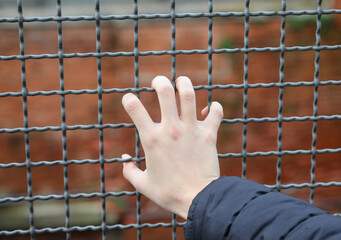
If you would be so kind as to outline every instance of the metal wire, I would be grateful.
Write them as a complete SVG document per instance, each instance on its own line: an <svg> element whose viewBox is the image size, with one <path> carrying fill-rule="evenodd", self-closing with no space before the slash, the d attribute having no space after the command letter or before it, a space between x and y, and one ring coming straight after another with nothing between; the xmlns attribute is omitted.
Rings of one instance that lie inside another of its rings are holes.
<svg viewBox="0 0 341 240"><path fill-rule="evenodd" d="M248 117L248 111L247 107L248 103L248 66L249 56L248 52L244 52L244 61L243 66L244 70L243 81L244 84L243 89L243 118L245 121ZM247 165L247 122L243 122L242 142L242 177L244 178L246 177ZM249 48L249 16L250 18L249 12L249 8L250 0L245 0L245 8L244 13L245 11L244 30L244 48L247 49Z"/></svg>
<svg viewBox="0 0 341 240"><path fill-rule="evenodd" d="M286 16L281 16L281 32L280 45L281 49L280 56L279 79L279 83L283 84L284 80L284 71L285 61L284 57L285 53L284 47L285 49L285 38L286 34L285 29L286 20ZM282 137L283 131L282 133L283 113L283 96L284 92L283 87L279 87L278 106L278 125L277 146L277 151L280 152L282 151ZM277 158L276 173L276 182L277 190L280 191L281 185L281 172L282 156L278 154ZM281 11L286 11L286 0L282 0L281 3Z"/></svg>
<svg viewBox="0 0 341 240"><path fill-rule="evenodd" d="M212 51L213 49L212 45L213 39L213 35L212 31L213 27L213 19L214 18L210 17L208 19L208 50L207 48L208 54L208 77L207 86L212 86L213 82L212 77L213 66L212 59L213 55ZM209 110L212 102L212 90L210 89L208 89L208 100L207 98L208 105ZM211 13L213 12L213 4L212 0L209 0L208 3L208 12Z"/></svg>
<svg viewBox="0 0 341 240"><path fill-rule="evenodd" d="M320 55L320 51L316 49L315 55L315 59L314 63L315 67L314 80L314 89L313 112L313 116L317 117L318 113L318 98L319 78L320 64L319 66ZM314 184L315 182L316 157L316 153L317 131L317 121L315 120L313 121L312 136L312 142L311 147L312 151L311 162L311 168L310 172L311 178L311 183ZM317 8L318 14L316 20L317 27L316 28L316 42L315 46L320 46L321 44L321 20L322 0L318 0ZM309 200L312 204L314 203L314 199L315 191L314 187L311 187L310 192Z"/></svg>
<svg viewBox="0 0 341 240"><path fill-rule="evenodd" d="M157 18L165 19L172 18L171 14L126 14L122 15L105 15L100 17L100 21L111 20L125 20L132 19L130 20L143 19L159 19ZM39 22L62 21L94 21L97 19L93 16L70 16L58 17L50 16L48 17L32 17L22 18L22 22ZM253 17L264 16L285 16L294 15L292 16L301 15L317 15L319 11L315 10L289 10L287 11L259 11L249 12L249 16ZM245 17L245 12L214 12L210 13L181 13L175 14L175 18L190 18L213 17ZM332 14L341 14L341 9L329 9L327 10L322 10L321 14L325 15ZM0 18L0 22L17 22L19 21L17 17L11 18Z"/></svg>
<svg viewBox="0 0 341 240"><path fill-rule="evenodd" d="M176 12L175 5L176 4L175 0L170 0L170 4L171 22L171 50L174 51L176 50L176 20L175 16ZM176 55L172 55L171 58L171 81L174 87L175 87L176 83L175 84L176 76ZM172 239L175 240L177 239L177 232L176 234L177 228L177 218L176 214L172 214Z"/></svg>
<svg viewBox="0 0 341 240"><path fill-rule="evenodd" d="M58 44L59 66L60 90L61 91L65 91L64 76L64 61L62 56L63 54L62 26L62 22L58 20ZM61 115L62 119L61 120L62 136L63 162L67 163L68 159L67 150L67 140L66 121L65 98L65 94L61 94ZM64 165L63 168L64 191L65 207L65 226L67 229L70 228L70 217L69 194L69 184L68 169L68 165ZM57 16L60 17L62 16L61 0L57 0ZM66 232L66 239L69 240L72 238L70 232Z"/></svg>
<svg viewBox="0 0 341 240"><path fill-rule="evenodd" d="M28 92L27 88L26 77L26 64L25 59L21 59L21 72L22 90L23 104L24 124L24 128L29 128L28 119L27 96L27 92ZM25 152L26 158L27 180L27 187L28 197L32 198L33 195L32 190L32 181L31 166L30 145L29 132L25 132ZM22 1L18 0L17 4L18 8L18 17L19 29L20 51L20 55L23 56L25 55L24 38L24 29L23 16ZM31 199L29 202L29 221L30 227L29 231L31 240L35 240L34 211L33 202Z"/></svg>
<svg viewBox="0 0 341 240"><path fill-rule="evenodd" d="M104 129L135 128L134 124L123 123L113 124L103 124L103 94L133 92L139 97L140 92L153 92L154 88L140 87L139 71L139 56L171 56L171 80L175 85L176 73L176 57L180 55L207 54L207 64L208 68L206 84L195 86L196 91L203 90L208 92L207 104L211 106L214 89L243 89L243 113L242 118L223 119L221 124L243 124L241 152L217 154L219 158L242 158L242 177L246 177L247 171L247 159L254 157L276 156L276 184L267 186L277 190L293 188L295 189L310 188L309 202L314 203L315 188L341 187L341 182L334 181L326 182L316 182L316 156L328 153L341 153L341 148L329 148L317 149L317 123L322 120L341 120L341 115L318 115L318 94L319 86L332 86L341 85L341 80L331 80L319 82L320 63L320 52L341 50L341 45L321 45L321 19L323 15L341 14L341 9L322 9L322 0L317 0L317 10L286 10L286 0L281 0L281 11L250 11L250 0L245 0L244 12L213 12L213 0L208 0L208 11L203 13L176 13L176 0L170 0L170 12L163 14L139 14L137 0L132 1L133 14L115 15L100 15L100 0L95 0L94 16L63 16L61 0L56 0L57 16L37 17L23 17L22 0L17 0L18 17L8 18L0 18L0 23L11 23L18 24L20 49L20 55L0 55L0 61L6 61L19 60L21 64L21 78L22 90L18 92L0 92L0 98L13 97L22 97L24 122L23 127L13 128L0 128L0 133L11 134L21 132L25 135L25 151L26 161L22 163L13 161L9 163L0 163L0 168L26 168L27 182L27 196L0 196L0 204L20 202L27 202L29 207L29 229L0 230L0 236L5 235L28 234L32 240L36 238L36 234L64 232L67 240L71 239L71 233L75 231L101 231L103 239L107 239L107 231L115 229L137 229L137 239L142 239L142 228L172 228L172 239L176 240L178 227L183 227L184 223L177 221L177 216L173 214L170 223L142 223L141 208L141 193L134 191L107 192L105 188L105 164L135 161L139 165L145 158L141 157L140 138L137 129L135 133L135 156L130 159L112 158L108 159L104 157ZM24 25L28 22L56 22L58 34L58 53L25 54ZM58 59L59 65L59 90L43 91L28 91L26 77L26 63L27 59ZM73 58L97 58L97 89L65 90L64 73L64 60ZM62 27L64 22L87 21L96 23L96 52L64 53ZM112 20L133 20L134 46L133 51L127 52L103 52L101 44L101 22ZM60 96L61 106L61 126L30 127L28 121L27 96L54 96ZM159 51L139 51L139 24L140 19L170 19L171 35L171 50ZM103 89L102 82L102 61L104 57L108 58L121 57L134 57L134 86L127 88L115 88ZM207 49L196 49L182 50L176 48L176 19L185 19L208 18L208 38ZM66 95L79 95L81 94L96 94L98 99L98 124L82 125L66 125ZM244 46L240 48L213 48L213 21L215 17L226 18L235 17L244 18ZM275 16L281 18L280 33L279 47L249 47L250 17ZM279 78L277 82L267 83L256 83L250 84L248 80L249 62L249 54L255 52L279 52ZM30 133L56 131L62 134L62 160L31 162L30 151ZM214 55L225 53L240 53L244 54L243 69L243 84L214 84L213 77L213 59ZM76 160L68 158L67 132L75 130L86 130L97 129L99 133L99 159L86 159ZM314 80L310 82L293 82L285 81L284 71L285 63L285 53L295 51L315 51L315 63ZM288 16L303 16L306 15L316 16L316 40L314 46L293 46L289 47L285 45L286 33L286 20ZM314 88L313 112L312 116L299 116L283 117L283 104L284 88L289 87L301 87L310 86ZM62 194L34 195L32 189L32 168L42 166L63 166L64 189ZM248 90L256 88L273 88L278 89L278 106L277 117L248 118ZM88 193L69 193L69 165L97 164L100 168L100 191ZM247 139L248 123L262 123L265 122L277 122L277 151L258 152L247 152ZM101 224L97 226L92 225L84 226L70 226L70 199L81 199L101 198ZM49 227L37 229L34 222L34 202L52 200L64 200L65 206L65 227ZM311 155L310 183L281 184L282 171L281 167L283 155ZM301 122L308 121L312 122L312 140L311 149L283 150L282 143L283 130L282 126L284 122ZM136 224L118 224L111 225L107 223L107 215L106 198L122 196L136 196Z"/></svg>
<svg viewBox="0 0 341 240"><path fill-rule="evenodd" d="M139 47L138 28L138 18L134 19L134 88L139 88L139 50L138 45ZM141 239L142 237L142 231L140 227L142 223L141 214L141 195L137 190L136 192L136 207L137 227L138 225L137 234L137 239ZM138 159L140 156L140 137L138 132L136 128L135 135L135 154ZM134 0L133 5L134 14L138 16L138 1ZM136 94L139 98L139 92L136 92ZM140 167L140 163L138 161L137 166Z"/></svg>
<svg viewBox="0 0 341 240"><path fill-rule="evenodd" d="M104 139L103 133L103 129L99 129L99 149L100 171L100 184L101 192L104 196L101 198L102 218L102 222L101 226L102 230L102 239L105 240L107 236L106 231L106 203L105 192L106 194L105 185L104 159L104 147L103 143ZM100 55L97 59L97 78L98 100L98 124L103 126L103 115L102 92L102 61ZM100 4L99 0L96 0L95 5L96 29L96 52L101 54L101 46L100 23Z"/></svg>
<svg viewBox="0 0 341 240"><path fill-rule="evenodd" d="M124 56L128 57L135 56L136 53L132 52L108 52L94 53L88 52L90 53L73 53L63 54L63 58L73 58L77 57L81 58L94 57L117 57ZM212 52L213 54L234 53L243 52L241 53L260 52L280 52L282 48L278 47L261 47L263 48L256 47L251 48L245 48L217 49L213 49ZM164 51L139 51L138 54L140 56L148 56L153 55L157 56L166 55L178 55L205 54L209 54L208 50L192 49L194 50L186 50ZM0 60L12 60L35 59L46 59L44 58L52 59L60 57L58 54L28 54L26 55L18 55L0 56ZM321 46L301 46L285 47L285 51L307 51L314 50L312 51L321 50L336 50L341 49L341 45L333 45L331 46L325 45Z"/></svg>

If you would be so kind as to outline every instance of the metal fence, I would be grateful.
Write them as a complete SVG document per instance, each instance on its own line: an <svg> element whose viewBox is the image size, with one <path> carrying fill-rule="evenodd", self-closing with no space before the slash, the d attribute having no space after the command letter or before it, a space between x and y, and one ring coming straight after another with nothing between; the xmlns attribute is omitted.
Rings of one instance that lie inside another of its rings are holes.
<svg viewBox="0 0 341 240"><path fill-rule="evenodd" d="M163 13L139 14L138 1L133 1L134 14L118 15L100 15L100 0L95 1L94 15L88 16L63 16L61 0L57 0L56 16L38 17L24 17L23 13L22 0L17 0L17 17L7 18L0 17L0 23L17 23L19 31L20 55L0 55L0 61L20 60L21 66L21 76L22 92L0 92L0 98L13 97L22 97L24 122L23 127L15 128L4 128L0 126L0 133L24 133L26 162L0 163L0 168L25 168L27 176L27 194L15 197L5 196L0 197L0 204L4 204L25 201L29 203L29 229L1 230L0 236L8 236L22 234L30 235L30 239L36 239L36 235L47 232L51 233L64 232L67 240L71 238L71 233L75 231L102 231L102 239L107 239L107 230L137 228L137 239L142 239L141 229L146 228L156 228L163 227L172 228L172 238L176 240L177 230L183 226L184 222L178 222L175 214L168 223L142 223L140 194L136 192L123 191L119 192L109 192L105 187L105 178L104 165L116 162L122 162L127 161L119 158L108 159L104 158L103 135L104 129L133 128L133 124L122 123L116 124L103 124L102 98L104 94L116 93L133 92L138 95L142 92L153 92L153 88L145 87L140 87L139 70L139 57L144 56L171 56L171 80L175 82L177 56L197 54L207 55L208 70L207 75L208 82L204 85L195 86L195 90L204 90L208 92L207 103L211 104L215 89L243 89L243 118L223 119L222 124L230 124L239 123L243 124L242 137L242 150L237 153L220 153L219 158L242 158L242 177L246 177L247 167L247 158L258 156L277 156L276 184L268 187L279 189L300 188L310 188L310 202L314 203L315 187L322 187L341 186L341 182L334 181L326 182L316 182L315 177L317 154L333 153L341 153L341 147L316 149L318 121L341 120L341 115L318 115L319 86L341 85L341 80L319 81L321 51L336 51L341 49L341 45L321 45L321 20L322 16L334 14L341 14L341 9L322 9L322 0L317 0L315 10L286 10L286 0L281 0L281 9L277 11L250 11L250 0L245 0L244 11L231 11L217 12L213 11L213 0L208 0L208 7L206 12L192 13L177 13L175 7L175 0L171 0L170 13ZM24 24L31 22L57 22L58 36L58 53L52 54L25 54ZM47 91L28 91L27 84L26 63L28 59L59 59L59 74L60 86L59 90ZM81 21L96 22L96 52L78 53L64 53L62 24L69 21ZM65 90L64 81L64 59L71 58L97 58L97 89ZM101 23L110 20L133 20L134 44L133 52L103 52L101 45ZM59 94L61 101L61 126L29 127L27 101L29 96L49 96ZM171 49L166 51L140 51L138 34L139 28L139 21L143 19L157 20L166 19L171 19ZM134 58L134 86L130 88L119 88L103 89L102 84L102 57L114 57L129 56ZM98 123L91 125L66 125L65 99L67 95L77 95L79 94L94 94L98 96ZM196 19L208 19L208 40L207 49L200 50L196 49L184 50L176 49L176 20L185 18ZM56 131L62 133L63 160L32 162L30 154L30 132ZM279 47L249 47L249 17L275 16L281 18L280 37ZM214 54L233 53L243 53L243 67L244 71L242 84L213 84L212 75L212 58ZM67 132L79 129L98 129L99 135L99 159L72 160L68 158ZM240 48L213 48L212 44L213 34L213 21L215 17L226 18L233 17L243 19L244 23L244 46ZM277 82L248 84L248 75L249 54L255 52L278 52L280 65ZM69 192L68 166L73 165L80 165L87 163L95 163L100 164L100 179L101 187L99 192L73 194ZM38 195L33 194L31 171L32 167L48 166L63 165L64 183L64 194ZM316 54L314 63L315 69L313 81L305 82L293 82L285 81L284 71L285 63L285 53L295 51L312 51ZM310 15L316 17L316 37L314 45L289 47L285 45L286 33L285 27L288 16L301 16ZM278 101L278 117L248 118L248 91L253 88L275 88L279 90ZM283 92L286 87L300 87L302 86L313 86L313 114L309 116L299 116L283 117ZM79 198L101 198L101 225L95 226L70 226L70 200ZM247 135L249 123L261 123L264 122L277 122L277 150L265 152L247 152L248 139ZM35 212L33 201L50 199L65 200L65 227L56 227L36 228L34 220ZM297 122L308 121L314 122L311 130L312 140L310 149L282 150L282 123L287 122ZM127 225L121 224L107 225L107 214L106 197L131 196L136 198L136 223ZM306 154L311 156L310 182L285 184L281 183L282 170L281 172L282 157L286 155L297 155ZM132 160L139 162L145 159L141 157L139 136L136 131L135 156Z"/></svg>

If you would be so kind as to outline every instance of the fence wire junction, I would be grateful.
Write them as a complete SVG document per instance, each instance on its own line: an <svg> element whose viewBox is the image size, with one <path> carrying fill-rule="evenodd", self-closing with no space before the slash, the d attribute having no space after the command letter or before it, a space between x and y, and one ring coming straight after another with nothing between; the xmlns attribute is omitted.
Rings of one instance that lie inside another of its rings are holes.
<svg viewBox="0 0 341 240"><path fill-rule="evenodd" d="M207 55L207 62L208 68L206 85L196 85L194 90L204 90L208 92L207 104L211 104L214 91L218 89L243 89L243 114L241 118L223 119L221 124L230 124L239 123L243 124L242 137L242 148L240 152L234 153L220 153L218 158L242 158L242 177L246 177L248 158L259 156L276 156L276 184L267 186L278 190L293 188L310 188L309 201L314 204L315 188L320 187L326 188L334 186L341 187L341 182L336 181L324 182L317 182L315 177L316 167L316 158L317 154L336 153L341 153L341 147L317 149L317 130L319 121L341 120L341 115L318 115L319 86L341 85L341 80L320 81L319 77L320 69L320 51L334 51L341 50L341 45L321 45L321 16L336 14L341 14L341 9L322 9L322 0L317 0L316 10L286 10L286 0L281 0L281 11L250 11L250 0L245 0L244 12L213 12L213 0L208 0L207 12L199 13L176 13L176 0L170 0L170 12L166 14L139 14L139 5L137 0L133 0L133 14L117 15L100 15L100 0L94 0L94 16L62 16L62 0L56 0L56 16L40 17L24 17L22 0L17 0L17 7L18 17L9 18L0 18L0 23L10 23L17 24L19 32L20 53L16 55L0 55L0 61L6 61L19 60L21 65L21 83L22 91L16 92L0 92L0 98L17 97L22 99L24 122L23 127L13 128L0 128L0 134L24 133L26 162L0 163L0 168L25 168L27 177L27 195L14 197L8 196L0 196L0 204L4 204L25 201L29 204L29 229L0 230L0 236L10 236L20 234L27 234L32 239L36 239L37 234L46 233L65 232L66 239L71 239L71 233L75 231L102 231L102 239L108 239L107 230L137 228L137 239L142 239L142 228L172 228L172 239L177 239L177 230L183 226L185 222L179 222L174 214L170 222L142 223L141 210L141 196L139 192L128 191L112 192L107 190L105 186L105 176L104 165L117 162L134 161L139 162L146 160L141 156L140 139L136 130L135 157L131 159L112 158L108 159L104 157L104 129L135 128L133 124L124 123L112 124L103 124L103 94L133 92L138 95L142 92L153 92L154 88L140 87L139 64L139 58L143 56L171 56L171 79L174 83L177 75L176 68L177 56L194 54ZM54 54L25 54L24 24L31 22L53 22L57 23L58 39L58 52ZM59 59L59 89L50 91L29 91L27 87L26 61L30 59ZM65 90L64 71L64 60L74 58L97 58L97 89ZM96 26L96 51L83 53L64 53L63 46L63 34L62 30L63 22L74 22L81 21L94 22ZM103 52L101 42L101 23L110 20L129 20L133 21L134 46L133 51L125 52ZM143 19L157 20L161 19L171 19L171 49L163 51L139 51L139 21ZM29 126L28 103L28 96L51 96L60 95L61 109L61 126L55 126L33 127ZM102 88L102 61L104 57L110 58L121 57L134 57L134 86L130 88ZM206 18L208 22L208 40L207 49L198 49L182 50L176 48L176 19L196 19ZM93 94L98 96L98 123L86 125L66 125L66 95L79 95L81 94ZM235 17L244 19L244 45L240 48L213 48L213 21L215 17L226 18ZM30 137L31 132L44 132L55 131L62 133L62 141L63 159L59 160L31 162ZM280 65L278 73L278 81L271 83L248 83L249 65L249 54L253 52L278 52ZM213 55L226 53L243 53L243 84L213 84ZM280 41L278 47L249 47L250 17L263 17L280 17L281 21L280 30ZM68 158L67 132L75 130L89 130L97 128L99 135L99 158L76 160ZM306 16L310 15L316 17L316 34L315 45L307 46L285 46L287 16ZM32 185L32 168L42 166L63 166L64 194L34 195ZM279 91L277 117L248 118L248 90L254 88L275 88ZM100 164L100 191L89 193L70 193L68 166L84 164ZM283 95L285 87L300 87L303 86L313 86L313 115L283 117ZM313 81L287 82L284 75L285 57L286 52L302 52L311 51L315 52L314 69L314 76ZM258 152L247 152L247 141L248 123L261 123L264 122L277 122L277 151ZM80 198L101 198L101 225L77 226L72 226L70 222L70 200ZM65 201L65 227L56 227L36 228L35 221L34 201L40 200L44 201L53 199ZM107 214L106 197L132 196L136 197L136 223L127 225L121 224L107 225ZM282 143L282 123L287 122L302 122L310 121L314 124L311 130L312 140L310 149L283 150ZM287 155L297 155L300 154L311 155L310 182L281 184L282 168L282 156Z"/></svg>

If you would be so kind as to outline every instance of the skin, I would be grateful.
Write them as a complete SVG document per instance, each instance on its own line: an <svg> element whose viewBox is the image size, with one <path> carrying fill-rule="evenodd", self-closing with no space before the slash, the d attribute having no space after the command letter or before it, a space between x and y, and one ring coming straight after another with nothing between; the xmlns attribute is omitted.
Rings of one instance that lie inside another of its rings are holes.
<svg viewBox="0 0 341 240"><path fill-rule="evenodd" d="M168 78L160 75L152 80L152 86L155 90L159 100L161 111L161 123L154 123L143 105L135 95L130 93L123 96L122 103L125 109L135 124L139 132L146 159L146 170L139 169L134 162L127 162L123 164L123 175L137 190L163 208L180 216L187 220L187 214L192 201L197 194L211 182L220 176L219 165L216 146L217 132L223 117L223 109L219 103L213 102L208 113L207 107L202 110L201 114L206 118L202 121L197 121L195 93L190 79L182 76L176 79L176 87L179 94L181 111L178 112L174 88ZM132 158L127 153L121 156L125 159Z"/></svg>

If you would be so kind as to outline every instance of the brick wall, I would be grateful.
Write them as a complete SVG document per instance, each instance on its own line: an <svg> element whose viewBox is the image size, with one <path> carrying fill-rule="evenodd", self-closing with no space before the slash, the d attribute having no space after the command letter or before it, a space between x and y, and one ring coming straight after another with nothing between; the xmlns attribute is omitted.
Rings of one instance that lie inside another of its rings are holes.
<svg viewBox="0 0 341 240"><path fill-rule="evenodd" d="M27 72L28 91L59 90L59 78L58 59L26 60ZM61 125L60 96L28 96L29 127L56 126ZM96 58L70 58L65 60L65 89L97 89ZM102 61L103 67L103 88L117 88L134 87L134 57L104 57ZM57 53L57 26L52 24L34 26L27 22L25 26L25 54ZM170 20L155 21L141 20L139 28L139 50L170 50ZM275 52L249 53L249 83L266 83L277 82L279 77L279 53ZM67 125L97 124L97 96L86 94L66 96ZM62 149L61 132L46 131L30 133L32 162L62 160ZM178 19L176 23L176 49L207 49L207 22L204 18L194 23L187 19ZM243 83L243 53L213 55L213 84ZM68 130L68 159L97 159L99 155L98 130ZM102 51L133 51L133 25L131 21L121 23L102 23ZM63 28L64 52L95 52L95 28L93 24L83 25L65 23ZM315 51L296 52L285 53L285 82L313 81ZM250 37L250 47L280 46L280 18L251 18ZM278 89L274 88L249 89L248 117L276 117L278 109ZM236 19L225 20L216 18L213 24L213 48L243 46L244 23ZM286 87L284 91L284 116L312 116L313 87ZM63 170L61 166L32 167L33 194L63 193ZM93 164L69 165L70 192L91 192L100 190L99 165ZM276 151L277 123L248 123L248 152L264 151ZM122 153L134 154L134 129L104 129L104 158L120 157ZM176 71L178 76L188 75L196 86L207 83L207 55L176 55ZM283 123L283 150L310 149L312 121ZM310 182L310 155L284 155L282 166L282 183L294 183ZM149 86L153 77L160 74L171 77L171 56L146 56L139 58L140 74L140 86ZM0 195L9 196L26 195L26 168L0 168ZM0 134L0 163L25 162L24 133ZM276 156L248 158L247 178L266 184L274 184L276 176ZM0 98L0 128L23 127L22 99L18 97ZM213 90L213 99L218 101L224 106L225 118L242 118L243 89ZM242 152L242 124L222 124L219 132L218 153ZM340 181L341 153L317 155L316 181ZM21 91L20 60L0 61L0 92ZM305 45L315 45L315 26L308 23L302 28L296 28L294 20L305 21L296 16L287 22L286 46ZM317 148L341 148L341 125L339 120L319 121ZM319 115L341 114L341 86L319 86ZM114 93L103 95L104 123L114 123L131 122L120 103L123 94ZM337 63L341 60L340 51L321 51L320 81L340 80L341 70ZM316 205L333 212L341 212L341 194L337 187L316 189ZM105 165L107 191L134 190L121 175L121 164L114 163ZM123 205L108 200L109 209L116 212L125 224L135 222L135 198L125 197ZM2 28L5 37L0 38L0 55L13 55L19 52L18 34L16 28ZM142 216L145 221L150 222L169 217L169 215L144 198ZM340 18L332 18L332 23L322 34L322 45L340 44L341 39L336 29L340 24ZM236 158L221 159L222 174L241 176L241 159ZM144 93L140 95L154 121L160 120L156 93ZM282 192L308 200L309 189L286 189ZM198 108L202 109L207 103L207 92L200 89L197 93ZM147 230L143 233L150 239L158 239L157 230L164 234L172 234L170 229ZM123 231L125 239L135 239L136 229Z"/></svg>

